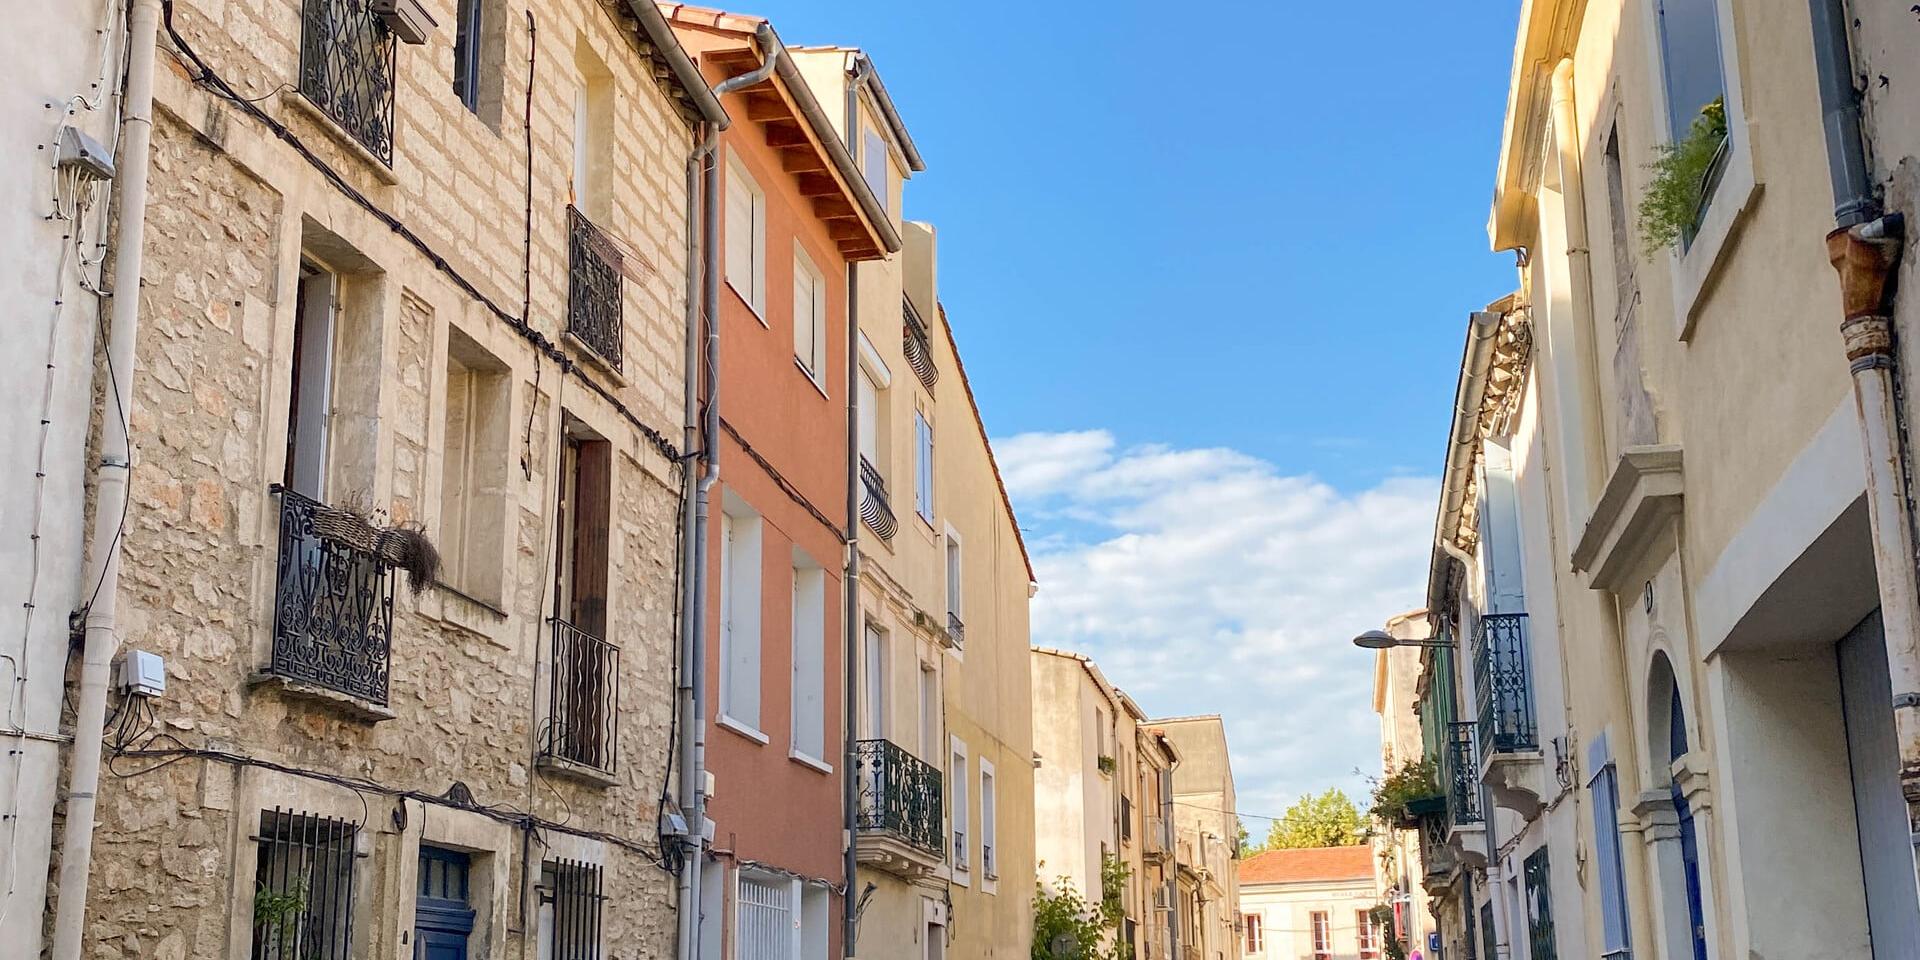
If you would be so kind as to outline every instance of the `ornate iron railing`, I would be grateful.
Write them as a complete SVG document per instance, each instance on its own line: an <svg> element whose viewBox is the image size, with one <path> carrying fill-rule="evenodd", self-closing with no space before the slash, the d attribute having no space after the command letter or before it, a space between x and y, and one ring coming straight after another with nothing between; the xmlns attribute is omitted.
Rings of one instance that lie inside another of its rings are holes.
<svg viewBox="0 0 1920 960"><path fill-rule="evenodd" d="M939 378L939 371L933 360L928 329L909 299L903 297L903 346L906 360L928 391L933 390Z"/></svg>
<svg viewBox="0 0 1920 960"><path fill-rule="evenodd" d="M949 611L947 615L947 631L956 647L964 647L965 641L965 625L957 613Z"/></svg>
<svg viewBox="0 0 1920 960"><path fill-rule="evenodd" d="M1542 846L1526 858L1523 865L1528 930L1529 956L1535 960L1554 960L1558 956L1551 901L1548 847Z"/></svg>
<svg viewBox="0 0 1920 960"><path fill-rule="evenodd" d="M373 9L374 0L303 0L299 90L380 161L391 166L393 147L396 40Z"/></svg>
<svg viewBox="0 0 1920 960"><path fill-rule="evenodd" d="M1525 613L1484 615L1474 636L1473 650L1476 698L1479 722L1479 746L1486 756L1537 749L1537 735L1530 684Z"/></svg>
<svg viewBox="0 0 1920 960"><path fill-rule="evenodd" d="M617 246L577 208L568 205L569 261L568 332L615 369L620 369L623 357L622 279L623 257Z"/></svg>
<svg viewBox="0 0 1920 960"><path fill-rule="evenodd" d="M884 479L863 454L860 459L860 474L863 486L863 494L860 504L860 512L863 522L883 540L891 540L897 529L897 521L891 507Z"/></svg>
<svg viewBox="0 0 1920 960"><path fill-rule="evenodd" d="M367 548L327 534L331 519L343 513L277 484L273 486L281 503L271 673L291 680L316 685L384 706L388 698L395 579L388 563Z"/></svg>
<svg viewBox="0 0 1920 960"><path fill-rule="evenodd" d="M859 801L856 826L863 831L889 832L937 857L944 853L944 798L942 773L936 766L926 763L889 740L859 740L856 755Z"/></svg>
<svg viewBox="0 0 1920 960"><path fill-rule="evenodd" d="M1146 816L1143 833L1143 853L1147 856L1157 858L1163 857L1169 853L1172 845L1170 823L1168 819L1159 815L1151 814Z"/></svg>
<svg viewBox="0 0 1920 960"><path fill-rule="evenodd" d="M556 617L551 655L549 714L542 748L545 755L611 773L616 769L620 648Z"/></svg>
<svg viewBox="0 0 1920 960"><path fill-rule="evenodd" d="M1473 824L1482 822L1478 785L1479 771L1474 740L1475 724L1471 722L1455 722L1449 724L1445 776L1448 795L1448 808L1454 824Z"/></svg>

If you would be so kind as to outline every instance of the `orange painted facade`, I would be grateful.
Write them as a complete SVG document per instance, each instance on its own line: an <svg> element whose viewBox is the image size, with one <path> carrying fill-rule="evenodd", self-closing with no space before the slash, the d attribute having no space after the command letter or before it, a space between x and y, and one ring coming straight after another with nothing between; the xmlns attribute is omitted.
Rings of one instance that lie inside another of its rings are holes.
<svg viewBox="0 0 1920 960"><path fill-rule="evenodd" d="M847 264L883 254L884 245L861 211L853 187L831 161L831 129L815 130L800 110L803 94L777 74L722 99L734 124L718 138L719 297L716 310L720 333L720 484L713 492L708 552L707 765L715 780L707 814L715 822L714 863L725 872L722 947L707 956L733 957L739 906L735 900L742 869L796 876L809 891L843 887L842 804L845 669L843 623L848 391ZM722 636L728 574L725 513L758 517L760 590L757 723L736 723L724 716L728 669ZM824 581L821 634L820 756L795 757L795 564L816 564ZM681 42L714 86L762 63L753 36L758 19L663 4ZM755 310L752 290L728 275L728 231L752 221L764 254L762 304ZM799 313L811 309L821 316L823 348L810 375L797 356L795 326ZM737 198L729 183L744 170L764 200L758 221L726 208ZM816 933L829 956L839 956L842 898L833 894ZM795 281L802 254L819 282L824 309L803 304Z"/></svg>

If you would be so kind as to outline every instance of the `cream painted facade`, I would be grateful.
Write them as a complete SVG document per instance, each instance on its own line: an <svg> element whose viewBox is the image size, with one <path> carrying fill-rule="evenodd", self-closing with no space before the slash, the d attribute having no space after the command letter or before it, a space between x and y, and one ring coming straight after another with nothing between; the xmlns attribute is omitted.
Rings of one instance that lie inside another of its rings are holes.
<svg viewBox="0 0 1920 960"><path fill-rule="evenodd" d="M1814 28L1807 6L1632 0L1586 4L1536 0L1523 6L1490 230L1495 249L1520 251L1519 290L1470 318L1427 597L1436 634L1456 646L1424 653L1420 695L1429 752L1447 764L1448 814L1429 836L1456 866L1432 885L1448 956L1725 958L1908 956L1920 938L1920 917L1893 706L1910 615L1880 602L1891 572L1875 568L1887 512L1870 500L1876 363L1850 365L1835 336L1839 287L1820 240L1834 227ZM1724 100L1729 132L1706 200L1685 243L1648 253L1633 226L1656 145L1673 139L1714 96ZM1879 17L1853 28L1871 61L1907 31ZM1901 166L1880 171L1901 199Z"/></svg>
<svg viewBox="0 0 1920 960"><path fill-rule="evenodd" d="M1173 803L1180 900L1176 907L1181 914L1176 924L1181 960L1230 960L1239 956L1241 908L1237 864L1239 856L1237 801L1223 718L1217 714L1152 720L1177 748L1182 760L1173 775Z"/></svg>
<svg viewBox="0 0 1920 960"><path fill-rule="evenodd" d="M1228 955L1251 960L1377 960L1383 956L1375 939L1370 950L1362 951L1363 937L1377 937L1380 933L1371 927L1370 912L1377 902L1373 879L1363 876L1344 879L1307 879L1284 882L1248 882L1239 889L1243 928L1258 928L1258 933L1241 933L1241 953Z"/></svg>
<svg viewBox="0 0 1920 960"><path fill-rule="evenodd" d="M1421 832L1377 824L1373 838L1376 901L1394 908L1394 927L1382 935L1395 937L1408 948L1430 953L1429 935L1437 930L1423 886L1427 876L1441 865L1427 862ZM1406 764L1426 761L1422 719L1415 706L1421 670L1419 647L1404 646L1376 651L1372 707L1380 718L1381 776L1386 777ZM1429 638L1430 625L1424 609L1397 616L1386 623L1385 630L1397 639L1417 641ZM1243 901L1250 897L1243 888Z"/></svg>
<svg viewBox="0 0 1920 960"><path fill-rule="evenodd" d="M1205 867L1194 831L1180 832L1176 774L1185 760L1168 728L1153 720L1123 691L1113 686L1089 657L1065 651L1036 647L1032 652L1035 776L1034 804L1040 883L1052 890L1064 885L1093 901L1105 894L1102 867L1110 859L1125 867L1127 878L1117 896L1123 908L1118 936L1139 960L1166 960L1197 955L1198 885Z"/></svg>
<svg viewBox="0 0 1920 960"><path fill-rule="evenodd" d="M932 226L900 219L907 180L924 165L878 73L862 51L840 47L799 47L790 51L904 236L901 253L857 266L860 490L860 631L852 672L857 748L858 889L874 891L859 919L857 955L888 958L1024 958L1030 950L1034 875L1033 776L1026 650L1032 574L938 294L936 234Z"/></svg>
<svg viewBox="0 0 1920 960"><path fill-rule="evenodd" d="M140 302L130 392L96 415L128 417L132 472L114 591L120 653L158 656L166 689L133 695L110 682L107 753L92 834L88 890L56 905L79 919L81 957L407 956L458 937L465 957L671 956L676 898L658 821L672 739L688 199L685 172L696 115L666 54L673 38L593 0L537 0L530 11L486 1L463 32L452 0L424 0L437 25L413 45L346 5L172 0L154 69L151 150L115 165L149 164L141 285L116 292ZM93 304L79 297L53 341L66 366L44 519L78 532L86 393ZM41 94L64 103L100 63L86 4L52 4L10 42ZM48 539L41 614L61 653L36 659L25 714L39 736L53 732L79 549L66 532ZM18 874L0 956L40 956L45 814L7 829ZM410 585L373 527L420 531L440 549L438 576ZM454 90L456 32L472 37L465 100ZM23 277L39 300L51 291L51 246ZM14 793L22 804L50 801L51 789ZM35 110L30 127L51 134L55 118ZM161 4L129 4L152 24Z"/></svg>
<svg viewBox="0 0 1920 960"><path fill-rule="evenodd" d="M0 579L6 586L0 614L0 673L6 679L6 718L0 728L0 798L0 857L7 873L0 881L0 959L17 960L39 957L62 756L71 740L61 716L70 633L68 615L84 603L85 457L93 405L90 374L98 319L109 307L85 289L103 286L102 257L113 193L111 182L81 186L56 178L54 163L63 129L72 128L111 150L116 145L117 79L125 47L121 3L77 2L27 5L15 12L25 18L0 41L0 54L11 67L13 93L0 108L0 129L11 148L0 162L0 240L10 267L0 279L0 298L16 307L9 321L9 350L0 365L0 403L15 414L0 429L0 446L11 452L0 485Z"/></svg>

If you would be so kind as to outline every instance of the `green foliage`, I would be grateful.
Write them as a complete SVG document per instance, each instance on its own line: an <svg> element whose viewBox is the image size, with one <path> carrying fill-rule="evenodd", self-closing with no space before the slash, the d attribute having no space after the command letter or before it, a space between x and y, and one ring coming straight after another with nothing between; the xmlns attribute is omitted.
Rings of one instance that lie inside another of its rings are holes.
<svg viewBox="0 0 1920 960"><path fill-rule="evenodd" d="M1365 842L1369 836L1366 825L1359 810L1343 791L1337 788L1330 788L1322 794L1303 796L1287 809L1281 818L1272 824L1262 849L1282 849L1353 845Z"/></svg>
<svg viewBox="0 0 1920 960"><path fill-rule="evenodd" d="M1440 796L1436 766L1429 760L1423 758L1418 760L1407 760L1385 777L1376 781L1369 816L1378 821L1389 824L1402 824L1409 819L1408 805L1414 801Z"/></svg>
<svg viewBox="0 0 1920 960"><path fill-rule="evenodd" d="M1031 960L1132 960L1131 947L1119 936L1124 918L1124 890L1130 871L1125 862L1110 855L1101 863L1101 897L1097 904L1090 902L1078 892L1066 877L1058 877L1051 890L1043 883L1036 883L1034 936L1031 952Z"/></svg>
<svg viewBox="0 0 1920 960"><path fill-rule="evenodd" d="M1638 229L1646 253L1651 256L1679 242L1697 226L1714 161L1728 135L1724 98L1717 98L1702 108L1684 137L1658 147L1658 155L1647 169L1653 174L1638 207Z"/></svg>
<svg viewBox="0 0 1920 960"><path fill-rule="evenodd" d="M306 907L306 885L304 879L295 882L292 888L284 892L273 892L262 886L256 891L254 902L254 928L257 933L265 933L269 942L276 944L279 957L290 957L291 942L298 930L300 920L304 915Z"/></svg>
<svg viewBox="0 0 1920 960"><path fill-rule="evenodd" d="M1378 904L1369 911L1371 920L1381 932L1382 946L1386 960L1406 960L1407 954L1406 947L1394 934L1394 915L1392 907L1387 904Z"/></svg>
<svg viewBox="0 0 1920 960"><path fill-rule="evenodd" d="M1117 762L1115 758L1109 755L1100 755L1097 759L1097 766L1100 772L1109 776L1113 774L1117 768Z"/></svg>

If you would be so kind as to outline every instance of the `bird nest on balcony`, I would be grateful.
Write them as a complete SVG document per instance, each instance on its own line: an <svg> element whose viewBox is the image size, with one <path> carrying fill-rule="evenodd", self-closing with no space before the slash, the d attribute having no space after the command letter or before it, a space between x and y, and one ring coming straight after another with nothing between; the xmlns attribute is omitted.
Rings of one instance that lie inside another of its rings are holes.
<svg viewBox="0 0 1920 960"><path fill-rule="evenodd" d="M344 506L315 505L311 522L316 534L372 556L407 574L409 590L417 595L438 578L442 562L437 549L419 524L381 525L375 522L372 513L356 503L350 502Z"/></svg>

